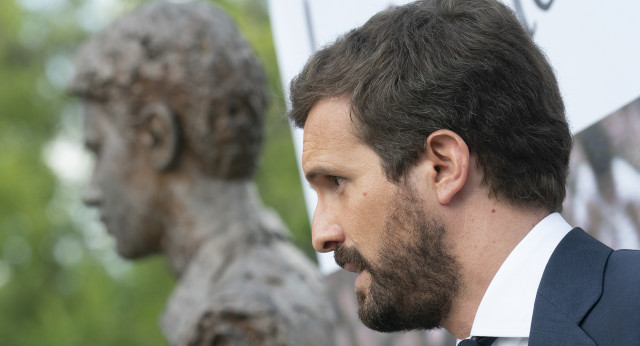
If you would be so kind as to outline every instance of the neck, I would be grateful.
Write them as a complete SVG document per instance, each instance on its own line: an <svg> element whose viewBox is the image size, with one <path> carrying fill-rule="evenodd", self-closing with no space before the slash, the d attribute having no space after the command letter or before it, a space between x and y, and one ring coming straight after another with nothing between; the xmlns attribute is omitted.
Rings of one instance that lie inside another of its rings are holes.
<svg viewBox="0 0 640 346"><path fill-rule="evenodd" d="M173 210L175 214L170 217L173 223L166 228L166 234L162 245L171 269L176 277L180 277L202 244L215 238L228 243L232 243L245 240L252 235L262 230L259 223L263 208L254 184L251 180L230 181L200 178L201 179L191 179L180 184L171 184L171 197L175 206Z"/></svg>
<svg viewBox="0 0 640 346"><path fill-rule="evenodd" d="M469 336L477 310L488 287L499 268L511 252L536 224L550 213L546 211L519 208L491 199L484 199L473 200L462 211L456 210L457 216L449 219L454 221L449 225L452 247L461 268L462 285L449 314L442 324L451 334L461 339Z"/></svg>

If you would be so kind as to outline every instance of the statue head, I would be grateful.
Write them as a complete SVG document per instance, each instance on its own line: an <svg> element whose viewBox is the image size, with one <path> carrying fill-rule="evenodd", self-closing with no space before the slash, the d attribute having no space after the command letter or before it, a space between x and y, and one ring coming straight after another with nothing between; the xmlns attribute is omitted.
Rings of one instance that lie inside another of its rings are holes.
<svg viewBox="0 0 640 346"><path fill-rule="evenodd" d="M251 178L255 170L263 136L263 120L267 102L267 91L264 73L251 48L237 30L233 22L220 10L207 3L180 3L154 2L124 16L86 42L78 52L75 64L76 72L71 85L71 91L81 97L85 108L85 144L95 155L95 168L84 196L85 204L97 207L108 230L116 239L119 253L124 257L134 258L161 251L160 243L170 210L177 207L170 198L171 183L176 177L194 174L217 180L246 180Z"/></svg>

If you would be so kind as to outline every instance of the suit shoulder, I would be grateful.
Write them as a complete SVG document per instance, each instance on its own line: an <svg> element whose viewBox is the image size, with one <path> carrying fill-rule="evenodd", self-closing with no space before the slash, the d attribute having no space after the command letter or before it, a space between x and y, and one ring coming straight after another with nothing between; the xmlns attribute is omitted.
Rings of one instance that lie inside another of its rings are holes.
<svg viewBox="0 0 640 346"><path fill-rule="evenodd" d="M612 304L623 309L630 306L634 306L634 309L640 308L640 251L636 250L616 250L610 255L606 265L603 280L603 291L602 296L598 305L607 304Z"/></svg>
<svg viewBox="0 0 640 346"><path fill-rule="evenodd" d="M610 263L607 265L619 265L626 266L630 268L629 266L635 266L637 269L637 265L640 264L640 250L624 249L620 249L622 250L617 250L612 253L609 260Z"/></svg>
<svg viewBox="0 0 640 346"><path fill-rule="evenodd" d="M640 338L640 312L640 250L619 250L613 252L607 262L603 278L603 289L601 297L590 313L583 322L583 327L599 345L623 345L636 343Z"/></svg>

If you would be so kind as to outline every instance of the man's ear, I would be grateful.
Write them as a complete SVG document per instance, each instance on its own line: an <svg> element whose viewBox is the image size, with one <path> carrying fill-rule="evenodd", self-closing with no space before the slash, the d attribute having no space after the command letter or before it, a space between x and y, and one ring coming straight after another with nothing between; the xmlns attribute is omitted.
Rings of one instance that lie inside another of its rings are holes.
<svg viewBox="0 0 640 346"><path fill-rule="evenodd" d="M462 138L454 132L449 130L442 129L434 132L427 138L425 145L425 153L429 167L432 171L429 176L437 194L438 200L441 204L448 204L451 200L464 186L467 180L470 158L468 147Z"/></svg>
<svg viewBox="0 0 640 346"><path fill-rule="evenodd" d="M176 118L167 105L161 102L154 102L145 106L141 113L141 118L144 119L139 133L142 137L142 141L149 151L151 160L154 168L160 171L165 171L171 168L177 159L180 139L180 133Z"/></svg>

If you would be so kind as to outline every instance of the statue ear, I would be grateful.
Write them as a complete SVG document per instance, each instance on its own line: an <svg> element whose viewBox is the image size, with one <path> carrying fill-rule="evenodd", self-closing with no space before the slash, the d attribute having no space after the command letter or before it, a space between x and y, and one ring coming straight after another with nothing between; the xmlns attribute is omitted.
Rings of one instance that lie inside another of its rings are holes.
<svg viewBox="0 0 640 346"><path fill-rule="evenodd" d="M167 105L161 102L153 102L144 107L141 114L143 121L140 131L142 138L143 145L149 150L151 161L155 169L162 171L166 171L170 169L177 159L179 146L180 134L176 118Z"/></svg>

